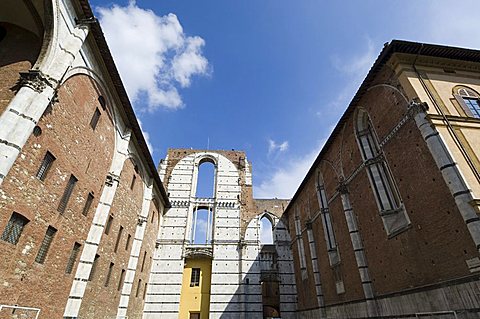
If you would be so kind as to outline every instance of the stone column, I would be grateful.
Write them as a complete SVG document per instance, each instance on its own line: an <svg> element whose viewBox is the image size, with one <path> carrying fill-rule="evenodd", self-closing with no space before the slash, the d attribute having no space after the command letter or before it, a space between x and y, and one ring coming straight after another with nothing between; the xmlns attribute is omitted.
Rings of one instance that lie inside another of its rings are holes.
<svg viewBox="0 0 480 319"><path fill-rule="evenodd" d="M76 271L74 279L67 302L64 313L64 318L77 318L93 264L104 230L119 182L119 177L123 168L124 163L127 158L128 146L131 134L129 132L123 139L118 142L117 149L112 160L111 171L106 177L106 181L88 234L84 246Z"/></svg>
<svg viewBox="0 0 480 319"><path fill-rule="evenodd" d="M55 97L57 87L60 83L63 76L74 60L75 56L80 49L88 33L88 28L85 26L77 26L64 41L62 50L59 49L54 59L49 62L52 66L29 71L21 74L21 87L0 117L0 186L7 175L45 110Z"/></svg>
<svg viewBox="0 0 480 319"><path fill-rule="evenodd" d="M311 261L315 284L317 301L320 309L320 318L326 318L325 306L323 294L322 290L321 277L318 266L318 260L316 252L316 246L311 222L307 222L307 233L309 244Z"/></svg>
<svg viewBox="0 0 480 319"><path fill-rule="evenodd" d="M367 312L368 316L376 316L378 311L374 297L375 297L373 285L370 276L362 239L358 229L357 222L349 197L347 186L342 182L337 190L340 192L344 212L354 252L358 270L359 272L367 307Z"/></svg>
<svg viewBox="0 0 480 319"><path fill-rule="evenodd" d="M426 112L429 106L425 103L411 102L409 109L410 115L414 118L415 122L421 133L447 185L448 186L463 219L478 250L480 251L480 218L472 204L474 200L471 190L468 188L460 171L445 143L434 125L428 120Z"/></svg>
<svg viewBox="0 0 480 319"><path fill-rule="evenodd" d="M137 225L128 263L127 271L125 276L119 304L117 314L117 318L127 318L127 312L129 300L131 293L134 279L140 255L141 249L146 227L148 223L148 216L152 199L152 185L145 185L144 190L144 197L141 211L138 217L138 225Z"/></svg>

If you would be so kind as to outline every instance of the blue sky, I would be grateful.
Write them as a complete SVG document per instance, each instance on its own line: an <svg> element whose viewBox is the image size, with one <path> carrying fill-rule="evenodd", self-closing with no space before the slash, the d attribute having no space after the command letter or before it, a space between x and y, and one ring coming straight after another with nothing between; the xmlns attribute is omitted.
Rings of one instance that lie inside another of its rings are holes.
<svg viewBox="0 0 480 319"><path fill-rule="evenodd" d="M123 80L149 143L156 163L166 155L167 148L207 148L244 150L253 165L254 192L256 197L291 197L384 44L393 39L399 39L475 48L480 48L479 26L480 0L454 1L437 0L373 1L264 0L210 1L112 1L90 0L99 19Z"/></svg>

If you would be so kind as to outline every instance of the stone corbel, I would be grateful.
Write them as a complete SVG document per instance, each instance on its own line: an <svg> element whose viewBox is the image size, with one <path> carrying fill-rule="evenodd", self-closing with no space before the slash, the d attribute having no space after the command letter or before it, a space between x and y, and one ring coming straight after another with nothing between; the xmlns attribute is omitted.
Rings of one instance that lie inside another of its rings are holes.
<svg viewBox="0 0 480 319"><path fill-rule="evenodd" d="M56 84L56 81L47 76L38 70L30 70L26 72L20 72L20 77L19 84L24 87L28 87L37 92L40 93L48 87L55 88Z"/></svg>
<svg viewBox="0 0 480 319"><path fill-rule="evenodd" d="M148 221L147 218L148 217L142 216L138 216L138 226L141 226Z"/></svg>

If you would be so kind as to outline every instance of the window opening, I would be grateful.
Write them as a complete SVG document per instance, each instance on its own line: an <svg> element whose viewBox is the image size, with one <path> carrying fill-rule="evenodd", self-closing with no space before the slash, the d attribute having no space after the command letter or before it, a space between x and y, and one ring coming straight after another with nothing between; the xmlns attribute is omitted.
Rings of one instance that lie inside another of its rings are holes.
<svg viewBox="0 0 480 319"><path fill-rule="evenodd" d="M125 250L128 250L131 238L131 236L129 233L127 236L126 246L125 244Z"/></svg>
<svg viewBox="0 0 480 319"><path fill-rule="evenodd" d="M2 234L2 235L1 239L12 244L16 245L26 224L30 221L29 220L23 216L15 212L13 212Z"/></svg>
<svg viewBox="0 0 480 319"><path fill-rule="evenodd" d="M49 170L56 158L48 151L47 151L37 172L36 176L39 180L44 181L46 177Z"/></svg>
<svg viewBox="0 0 480 319"><path fill-rule="evenodd" d="M130 189L133 190L136 180L136 175L134 174L131 181Z"/></svg>
<svg viewBox="0 0 480 319"><path fill-rule="evenodd" d="M109 267L105 282L104 286L107 287L109 284L112 272L114 267L114 263L112 262L111 261Z"/></svg>
<svg viewBox="0 0 480 319"><path fill-rule="evenodd" d="M63 214L66 208L71 195L76 184L78 180L77 179L74 175L70 175L70 177L64 192L61 199L57 210L62 214Z"/></svg>
<svg viewBox="0 0 480 319"><path fill-rule="evenodd" d="M68 261L67 264L66 270L66 274L71 274L81 247L81 246L79 243L75 242Z"/></svg>
<svg viewBox="0 0 480 319"><path fill-rule="evenodd" d="M115 242L114 252L117 252L118 246L121 239L121 238L123 231L123 226L120 226L119 231L117 235L116 244Z"/></svg>
<svg viewBox="0 0 480 319"><path fill-rule="evenodd" d="M88 193L82 213L85 216L87 216L93 201L94 197L91 191L90 193Z"/></svg>
<svg viewBox="0 0 480 319"><path fill-rule="evenodd" d="M57 231L56 229L50 226L49 226L47 230L43 240L36 257L35 260L38 263L42 264L44 263L49 249L55 235Z"/></svg>
<svg viewBox="0 0 480 319"><path fill-rule="evenodd" d="M100 104L102 109L105 110L106 110L106 101L104 97L103 96L99 96L98 99L99 104Z"/></svg>
<svg viewBox="0 0 480 319"><path fill-rule="evenodd" d="M195 196L199 198L213 198L214 196L215 169L215 167L213 163L206 161L200 163L198 170L196 193Z"/></svg>
<svg viewBox="0 0 480 319"><path fill-rule="evenodd" d="M138 283L135 297L138 297L139 295L140 290L142 282L141 278L140 280L139 278Z"/></svg>
<svg viewBox="0 0 480 319"><path fill-rule="evenodd" d="M113 222L113 215L109 215L105 228L105 234L108 235L112 224Z"/></svg>
<svg viewBox="0 0 480 319"><path fill-rule="evenodd" d="M197 287L199 286L200 278L200 272L201 272L200 268L192 268L191 278L190 287Z"/></svg>
<svg viewBox="0 0 480 319"><path fill-rule="evenodd" d="M101 114L98 108L96 108L94 113L91 119L90 124L91 127L94 131L96 128Z"/></svg>
<svg viewBox="0 0 480 319"><path fill-rule="evenodd" d="M148 252L144 251L144 254L141 266L141 272L143 272L146 258L147 253Z"/></svg>
<svg viewBox="0 0 480 319"><path fill-rule="evenodd" d="M265 216L263 216L260 220L260 243L263 245L272 245L273 243L273 226L270 220L270 219Z"/></svg>
<svg viewBox="0 0 480 319"><path fill-rule="evenodd" d="M300 266L301 270L302 280L304 280L307 278L306 261L306 257L304 248L304 244L301 232L301 223L298 211L296 211L295 214L295 227L297 246L299 257Z"/></svg>
<svg viewBox="0 0 480 319"><path fill-rule="evenodd" d="M207 244L211 243L212 235L212 220L213 218L212 209L200 208L194 211L193 215L193 219L191 241L194 244Z"/></svg>
<svg viewBox="0 0 480 319"><path fill-rule="evenodd" d="M88 281L92 281L94 277L98 263L98 259L101 257L97 254L96 253L94 260L92 264L92 267L89 276Z"/></svg>
<svg viewBox="0 0 480 319"><path fill-rule="evenodd" d="M324 230L328 250L336 250L336 241L332 223L332 221L329 209L327 196L323 182L323 178L321 173L319 171L318 175L317 196L319 203L322 219L322 223Z"/></svg>
<svg viewBox="0 0 480 319"><path fill-rule="evenodd" d="M146 295L147 289L147 283L145 283L144 286L143 296L142 299L144 300Z"/></svg>
<svg viewBox="0 0 480 319"><path fill-rule="evenodd" d="M121 274L117 289L119 291L121 290L123 283L125 275L125 269L122 269L121 272Z"/></svg>

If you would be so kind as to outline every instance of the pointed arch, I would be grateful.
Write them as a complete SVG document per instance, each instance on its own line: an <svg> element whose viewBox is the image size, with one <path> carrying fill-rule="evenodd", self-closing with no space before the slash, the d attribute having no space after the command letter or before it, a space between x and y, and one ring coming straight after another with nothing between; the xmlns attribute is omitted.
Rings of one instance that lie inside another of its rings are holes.
<svg viewBox="0 0 480 319"><path fill-rule="evenodd" d="M260 228L260 243L263 245L273 245L274 243L274 235L273 233L275 224L273 218L267 213L265 213L259 216Z"/></svg>
<svg viewBox="0 0 480 319"><path fill-rule="evenodd" d="M379 146L378 138L376 134L369 115L367 111L361 107L356 110L355 125L355 134L360 152L362 156L369 181L386 231L389 237L392 237L406 229L411 223L401 200L399 192L394 182L393 177L383 153Z"/></svg>

